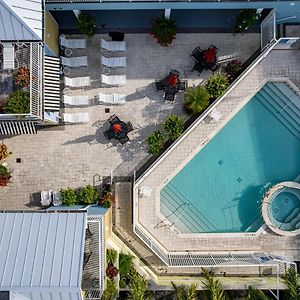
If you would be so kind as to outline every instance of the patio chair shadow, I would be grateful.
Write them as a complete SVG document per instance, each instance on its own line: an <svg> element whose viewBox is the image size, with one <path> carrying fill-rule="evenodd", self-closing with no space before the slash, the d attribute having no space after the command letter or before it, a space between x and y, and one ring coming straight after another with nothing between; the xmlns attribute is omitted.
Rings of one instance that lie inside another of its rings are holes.
<svg viewBox="0 0 300 300"><path fill-rule="evenodd" d="M43 208L40 202L41 200L41 194L40 192L37 192L30 194L30 198L29 202L25 204L26 207L31 208L35 208L35 210L38 206L40 208L38 209L43 209Z"/></svg>

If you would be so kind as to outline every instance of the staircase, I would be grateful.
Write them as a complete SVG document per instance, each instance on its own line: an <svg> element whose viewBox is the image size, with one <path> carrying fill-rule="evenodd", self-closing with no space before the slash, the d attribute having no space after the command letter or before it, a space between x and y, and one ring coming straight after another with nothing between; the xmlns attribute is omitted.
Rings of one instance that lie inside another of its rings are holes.
<svg viewBox="0 0 300 300"><path fill-rule="evenodd" d="M300 98L298 94L287 84L283 82L270 82L265 84L258 94L254 96L257 100L261 102L291 133L299 139L300 139Z"/></svg>

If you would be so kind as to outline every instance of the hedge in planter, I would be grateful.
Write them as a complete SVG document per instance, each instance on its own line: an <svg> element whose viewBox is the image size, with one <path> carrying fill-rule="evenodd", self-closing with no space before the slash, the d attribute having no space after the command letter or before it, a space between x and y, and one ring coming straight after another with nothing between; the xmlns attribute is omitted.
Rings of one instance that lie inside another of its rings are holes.
<svg viewBox="0 0 300 300"><path fill-rule="evenodd" d="M196 86L198 87L193 87L188 89L184 97L184 107L187 113L190 114L195 114L203 112L208 106L209 104L210 95L206 88L201 86Z"/></svg>
<svg viewBox="0 0 300 300"><path fill-rule="evenodd" d="M11 177L11 172L5 165L1 164L0 164L0 187L5 187L9 184Z"/></svg>
<svg viewBox="0 0 300 300"><path fill-rule="evenodd" d="M229 62L228 62L224 70L227 76L230 83L232 83L237 77L240 73L242 69L242 63L238 60L233 60Z"/></svg>
<svg viewBox="0 0 300 300"><path fill-rule="evenodd" d="M4 110L5 113L16 114L23 114L30 113L30 95L28 91L18 90L17 90L10 95L10 97L5 99L6 103Z"/></svg>
<svg viewBox="0 0 300 300"><path fill-rule="evenodd" d="M173 115L171 114L165 121L163 125L164 128L167 134L169 139L172 141L176 140L183 132L184 128L184 124L183 120L179 116Z"/></svg>
<svg viewBox="0 0 300 300"><path fill-rule="evenodd" d="M95 17L86 12L81 12L78 17L77 20L77 25L78 29L82 34L86 34L88 37L92 37L94 35L96 26L96 21Z"/></svg>
<svg viewBox="0 0 300 300"><path fill-rule="evenodd" d="M78 195L78 201L82 204L88 205L91 204L96 203L99 198L99 194L95 188L96 187L94 187L90 185L85 186L87 187L81 188L81 189Z"/></svg>
<svg viewBox="0 0 300 300"><path fill-rule="evenodd" d="M257 9L242 9L240 13L237 18L236 24L234 28L234 30L236 33L240 33L244 32L250 28L260 16L259 12L258 14L256 10Z"/></svg>
<svg viewBox="0 0 300 300"><path fill-rule="evenodd" d="M206 86L205 86L210 95L212 99L216 99L222 95L224 94L224 93L227 89L229 85L229 83L227 78L228 77L222 74L218 74L211 76L207 81Z"/></svg>
<svg viewBox="0 0 300 300"><path fill-rule="evenodd" d="M155 38L156 38L158 43L163 46L169 46L175 38L176 36L176 27L175 20L173 19L166 19L163 17L161 17L155 20L152 28L151 35Z"/></svg>
<svg viewBox="0 0 300 300"><path fill-rule="evenodd" d="M158 155L164 144L164 138L163 134L159 131L154 131L147 139L148 149L148 153L152 154L153 155Z"/></svg>
<svg viewBox="0 0 300 300"><path fill-rule="evenodd" d="M69 189L61 190L61 196L62 204L68 206L73 206L77 204L77 195L75 190L71 188L67 188Z"/></svg>

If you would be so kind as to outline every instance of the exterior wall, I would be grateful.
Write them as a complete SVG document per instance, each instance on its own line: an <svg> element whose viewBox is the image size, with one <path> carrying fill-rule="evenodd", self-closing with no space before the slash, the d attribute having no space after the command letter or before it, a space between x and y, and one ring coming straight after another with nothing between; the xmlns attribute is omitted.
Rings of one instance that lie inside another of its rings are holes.
<svg viewBox="0 0 300 300"><path fill-rule="evenodd" d="M50 12L46 11L48 12L45 12L45 31L44 35L46 47L47 46L55 56L58 56L59 54L59 47L58 42L59 30L58 25L55 20L52 16Z"/></svg>
<svg viewBox="0 0 300 300"><path fill-rule="evenodd" d="M146 9L164 9L168 8L173 9L224 9L261 8L275 8L279 19L287 17L295 16L297 17L288 21L289 22L300 22L300 0L294 1L268 1L250 2L246 1L232 2L211 2L213 1L205 2L150 2L117 2L119 1L112 2L90 3L52 3L48 2L46 5L46 10L109 10Z"/></svg>

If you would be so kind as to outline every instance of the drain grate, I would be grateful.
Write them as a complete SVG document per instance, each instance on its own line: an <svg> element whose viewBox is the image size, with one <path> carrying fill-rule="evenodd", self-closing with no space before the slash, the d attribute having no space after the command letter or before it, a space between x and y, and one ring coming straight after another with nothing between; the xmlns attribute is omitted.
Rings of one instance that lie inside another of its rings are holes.
<svg viewBox="0 0 300 300"><path fill-rule="evenodd" d="M16 158L16 163L21 163L21 158Z"/></svg>

